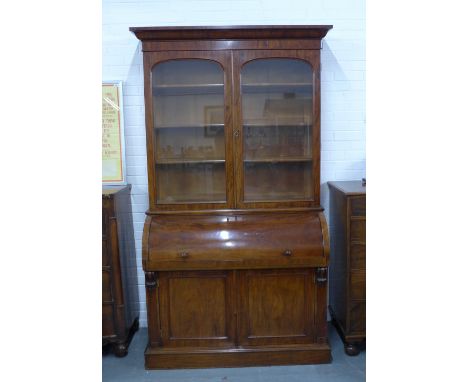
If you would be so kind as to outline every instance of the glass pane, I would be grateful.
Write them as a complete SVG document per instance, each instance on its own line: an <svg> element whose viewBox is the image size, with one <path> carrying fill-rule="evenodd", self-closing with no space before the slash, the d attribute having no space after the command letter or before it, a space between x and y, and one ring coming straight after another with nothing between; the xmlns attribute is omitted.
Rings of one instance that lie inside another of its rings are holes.
<svg viewBox="0 0 468 382"><path fill-rule="evenodd" d="M244 188L244 201L301 200L312 199L312 126L313 76L311 66L303 60L275 58L254 60L244 65L241 75L243 130Z"/></svg>
<svg viewBox="0 0 468 382"><path fill-rule="evenodd" d="M224 100L224 73L221 65L213 61L198 59L182 59L166 61L155 66L152 71L154 135L154 148L157 188L157 203L212 202L226 202L225 175Z"/></svg>
<svg viewBox="0 0 468 382"><path fill-rule="evenodd" d="M157 164L157 189L158 203L165 204L191 202L221 202L225 200L225 177L224 162L219 163L183 163Z"/></svg>
<svg viewBox="0 0 468 382"><path fill-rule="evenodd" d="M304 162L245 162L244 167L244 174L245 178L244 189L244 196L245 200L265 201L278 200L300 200L309 199L313 196L312 192L311 161Z"/></svg>
<svg viewBox="0 0 468 382"><path fill-rule="evenodd" d="M156 162L160 163L166 160L176 160L187 161L194 160L198 161L203 160L224 160L225 156L224 133L224 129L221 125L202 128L198 127L186 127L174 129L156 129L155 133L156 141Z"/></svg>

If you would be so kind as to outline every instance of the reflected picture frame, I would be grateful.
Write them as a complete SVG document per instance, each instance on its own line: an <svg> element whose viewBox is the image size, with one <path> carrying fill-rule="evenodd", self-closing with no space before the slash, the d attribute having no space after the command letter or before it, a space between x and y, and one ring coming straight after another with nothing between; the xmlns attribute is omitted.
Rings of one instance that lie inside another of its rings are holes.
<svg viewBox="0 0 468 382"><path fill-rule="evenodd" d="M204 132L206 137L215 137L219 132L219 127L224 125L224 105L219 105L213 106L205 106L204 111L204 120L205 128Z"/></svg>

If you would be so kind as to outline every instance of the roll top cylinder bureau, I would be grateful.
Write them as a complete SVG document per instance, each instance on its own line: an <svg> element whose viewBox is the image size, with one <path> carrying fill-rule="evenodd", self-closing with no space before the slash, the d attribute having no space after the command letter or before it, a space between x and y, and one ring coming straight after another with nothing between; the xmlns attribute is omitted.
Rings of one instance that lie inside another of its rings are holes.
<svg viewBox="0 0 468 382"><path fill-rule="evenodd" d="M325 363L332 361L327 333L327 272L329 261L328 229L320 202L320 56L322 40L332 26L144 27L129 28L142 43L143 57L149 206L144 227L142 259L145 273L149 340L145 355L145 367L150 369L220 367Z"/></svg>

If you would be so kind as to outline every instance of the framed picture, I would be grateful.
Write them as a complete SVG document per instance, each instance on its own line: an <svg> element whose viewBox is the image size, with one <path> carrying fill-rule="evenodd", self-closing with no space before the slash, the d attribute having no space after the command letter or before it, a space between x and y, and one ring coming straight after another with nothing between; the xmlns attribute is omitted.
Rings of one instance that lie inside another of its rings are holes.
<svg viewBox="0 0 468 382"><path fill-rule="evenodd" d="M102 183L106 185L122 185L126 183L125 148L122 91L122 81L103 81L102 86Z"/></svg>
<svg viewBox="0 0 468 382"><path fill-rule="evenodd" d="M224 106L220 105L221 106L205 106L204 110L205 132L205 137L213 137L217 135L220 130L220 126L224 126Z"/></svg>

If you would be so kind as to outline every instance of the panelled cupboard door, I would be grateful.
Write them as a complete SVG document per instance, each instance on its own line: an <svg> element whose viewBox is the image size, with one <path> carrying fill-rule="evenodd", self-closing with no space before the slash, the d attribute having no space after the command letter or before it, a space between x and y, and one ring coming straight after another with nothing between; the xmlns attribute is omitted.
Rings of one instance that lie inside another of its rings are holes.
<svg viewBox="0 0 468 382"><path fill-rule="evenodd" d="M230 53L225 51L215 52L195 51L145 53L144 59L145 71L145 100L148 154L148 171L150 208L162 210L185 210L230 208L234 207L233 169L231 111L231 77L232 69Z"/></svg>
<svg viewBox="0 0 468 382"><path fill-rule="evenodd" d="M161 330L162 345L170 347L189 346L224 347L233 346L235 334L235 320L234 311L235 303L233 277L233 271L185 271L181 272L160 272L159 291Z"/></svg>
<svg viewBox="0 0 468 382"><path fill-rule="evenodd" d="M234 75L234 110L233 114L236 186L236 203L239 208L300 207L318 206L320 202L319 190L320 182L320 96L320 51L286 50L282 51L268 50L234 51L233 71Z"/></svg>
<svg viewBox="0 0 468 382"><path fill-rule="evenodd" d="M314 342L314 319L316 290L313 269L293 269L281 270L251 270L239 272L240 286L240 325L239 344L249 346L297 344Z"/></svg>

